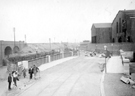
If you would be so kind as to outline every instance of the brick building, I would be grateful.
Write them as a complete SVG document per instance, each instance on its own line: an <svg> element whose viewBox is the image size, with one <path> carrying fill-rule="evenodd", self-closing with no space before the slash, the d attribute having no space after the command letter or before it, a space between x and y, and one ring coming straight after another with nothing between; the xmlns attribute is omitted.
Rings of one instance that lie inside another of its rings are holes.
<svg viewBox="0 0 135 96"><path fill-rule="evenodd" d="M123 42L135 42L135 10L120 10L117 14L112 23L112 41L115 42L120 42L118 43Z"/></svg>
<svg viewBox="0 0 135 96"><path fill-rule="evenodd" d="M112 32L111 23L94 23L92 26L91 31L92 35L91 33L92 37L91 41L92 39L92 43L110 43L111 41L112 35L111 37Z"/></svg>

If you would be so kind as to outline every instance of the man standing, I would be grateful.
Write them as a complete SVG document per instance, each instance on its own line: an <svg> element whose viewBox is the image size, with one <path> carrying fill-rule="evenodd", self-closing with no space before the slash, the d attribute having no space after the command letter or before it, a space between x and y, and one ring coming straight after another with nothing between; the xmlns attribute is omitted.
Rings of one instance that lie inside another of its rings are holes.
<svg viewBox="0 0 135 96"><path fill-rule="evenodd" d="M32 65L31 68L29 68L30 79L32 79L33 71Z"/></svg>
<svg viewBox="0 0 135 96"><path fill-rule="evenodd" d="M8 81L8 90L12 90L11 89L12 77L10 73L9 72Z"/></svg>
<svg viewBox="0 0 135 96"><path fill-rule="evenodd" d="M17 87L17 80L19 80L18 77L18 75L16 71L13 71L13 81L15 86Z"/></svg>

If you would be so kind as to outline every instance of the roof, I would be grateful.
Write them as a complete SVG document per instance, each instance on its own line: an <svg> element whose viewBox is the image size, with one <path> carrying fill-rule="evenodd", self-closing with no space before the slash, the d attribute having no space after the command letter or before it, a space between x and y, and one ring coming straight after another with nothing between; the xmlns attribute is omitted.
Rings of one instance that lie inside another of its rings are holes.
<svg viewBox="0 0 135 96"><path fill-rule="evenodd" d="M135 10L123 10L125 11L121 11L130 17L135 17Z"/></svg>
<svg viewBox="0 0 135 96"><path fill-rule="evenodd" d="M126 15L131 14L135 14L135 10L119 10L126 13L124 14L128 14Z"/></svg>
<svg viewBox="0 0 135 96"><path fill-rule="evenodd" d="M96 27L94 28L110 28L111 27L111 23L95 23L92 25Z"/></svg>
<svg viewBox="0 0 135 96"><path fill-rule="evenodd" d="M119 10L114 19L112 23L113 24L118 15L119 14L121 13L119 12L125 13L123 14L127 15L131 17L135 17L135 10Z"/></svg>

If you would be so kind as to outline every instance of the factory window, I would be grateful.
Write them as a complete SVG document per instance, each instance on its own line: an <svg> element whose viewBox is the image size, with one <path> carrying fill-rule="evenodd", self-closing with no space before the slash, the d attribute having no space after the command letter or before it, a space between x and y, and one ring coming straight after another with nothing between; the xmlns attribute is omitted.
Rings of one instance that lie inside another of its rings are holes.
<svg viewBox="0 0 135 96"><path fill-rule="evenodd" d="M112 40L113 44L115 41L114 37Z"/></svg>
<svg viewBox="0 0 135 96"><path fill-rule="evenodd" d="M119 18L119 32L121 32L121 18Z"/></svg>
<svg viewBox="0 0 135 96"><path fill-rule="evenodd" d="M116 24L116 33L118 33L118 21Z"/></svg>

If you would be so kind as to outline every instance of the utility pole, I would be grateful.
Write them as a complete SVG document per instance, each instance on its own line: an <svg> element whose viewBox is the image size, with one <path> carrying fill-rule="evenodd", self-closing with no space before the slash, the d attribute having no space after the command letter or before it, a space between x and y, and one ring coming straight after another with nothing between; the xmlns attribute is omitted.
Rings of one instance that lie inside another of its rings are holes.
<svg viewBox="0 0 135 96"><path fill-rule="evenodd" d="M51 52L51 38L49 38L50 50Z"/></svg>
<svg viewBox="0 0 135 96"><path fill-rule="evenodd" d="M54 44L55 42L55 36L54 38Z"/></svg>
<svg viewBox="0 0 135 96"><path fill-rule="evenodd" d="M25 35L25 44L26 42L26 33Z"/></svg>
<svg viewBox="0 0 135 96"><path fill-rule="evenodd" d="M111 44L112 48L112 56L113 54L113 43Z"/></svg>
<svg viewBox="0 0 135 96"><path fill-rule="evenodd" d="M107 60L106 62L107 54L107 46L104 46L105 54L105 63L104 70L105 68L105 73L107 73Z"/></svg>
<svg viewBox="0 0 135 96"><path fill-rule="evenodd" d="M15 27L13 28L14 36L14 48L15 46Z"/></svg>

